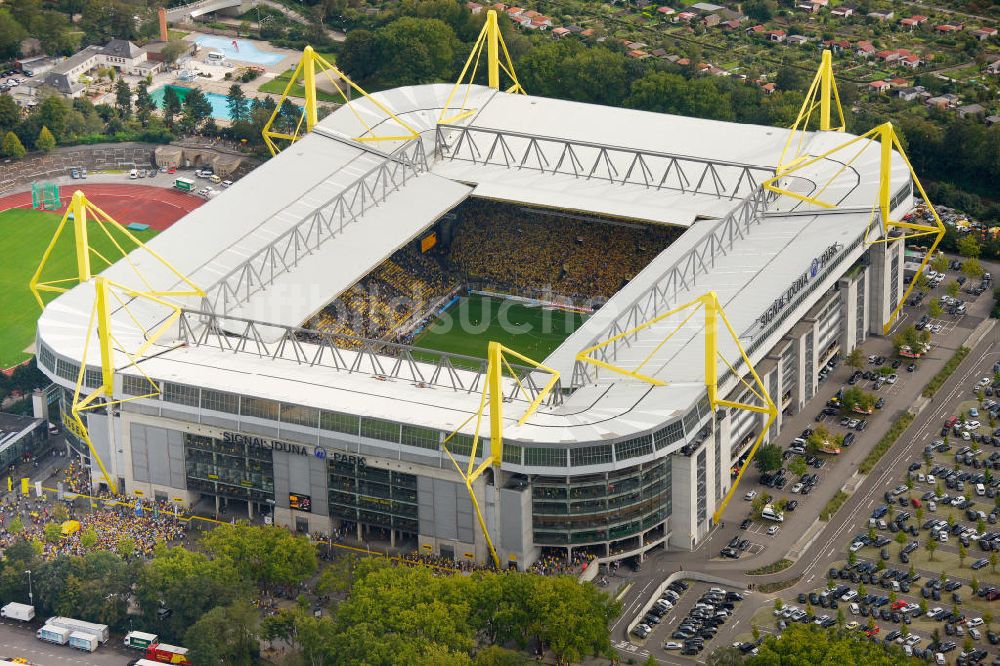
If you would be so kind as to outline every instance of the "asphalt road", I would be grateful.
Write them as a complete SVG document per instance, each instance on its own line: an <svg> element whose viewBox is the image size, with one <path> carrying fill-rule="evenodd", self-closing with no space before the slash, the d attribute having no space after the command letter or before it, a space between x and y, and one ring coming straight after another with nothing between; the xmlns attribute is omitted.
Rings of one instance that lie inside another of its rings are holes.
<svg viewBox="0 0 1000 666"><path fill-rule="evenodd" d="M785 493L768 492L801 500L797 511L787 514L782 528L761 553L736 560L720 559L718 550L737 533L759 543L770 539L760 534L739 531L737 525L749 512L749 504L741 499L745 489L760 488L756 471L751 471L727 509L719 527L691 553L674 551L658 552L646 560L640 573L632 575L634 584L622 600L625 612L612 629L612 639L621 655L643 660L650 652L660 662L670 664L692 664L690 659L666 653L655 644L635 646L624 633L639 607L648 599L656 584L675 571L683 569L708 572L746 586L801 577L799 583L779 593L785 600L825 584L826 572L833 562L844 559L847 537L866 530L870 511L883 500L882 493L900 483L910 460L920 460L924 445L937 437L942 422L961 400L969 400L968 387L973 378L992 375L992 364L1000 358L1000 328L994 330L975 347L897 443L861 482L847 501L790 568L770 576L746 576L745 571L777 561L785 556L815 520L819 510L848 481L859 463L898 415L913 404L923 387L983 319L989 315L992 299L988 291L969 304L969 314L934 338L935 348L914 373L900 372L900 382L886 398L886 407L869 420L869 426L850 449L818 471L823 480L810 496L803 498ZM815 425L814 418L828 398L840 388L852 371L841 364L798 415L786 420L778 444L785 445L807 426ZM731 620L709 645L709 650L731 644L739 634L748 632L751 617L758 609L770 605L778 594L750 592ZM871 337L863 346L864 354L890 354L891 339ZM906 316L897 326L909 325L926 309L903 308ZM941 287L930 294L924 303L944 292ZM985 267L996 275L996 267Z"/></svg>

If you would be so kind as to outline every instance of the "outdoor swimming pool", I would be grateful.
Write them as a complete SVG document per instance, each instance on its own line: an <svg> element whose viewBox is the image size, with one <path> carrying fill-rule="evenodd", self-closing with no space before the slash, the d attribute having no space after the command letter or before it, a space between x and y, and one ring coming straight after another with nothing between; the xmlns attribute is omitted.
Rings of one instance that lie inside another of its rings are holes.
<svg viewBox="0 0 1000 666"><path fill-rule="evenodd" d="M278 63L285 58L284 54L265 52L257 48L254 42L246 40L235 40L238 45L234 47L232 38L207 35L202 35L195 39L196 43L203 48L224 53L228 59L241 62L246 62L263 65L270 65Z"/></svg>
<svg viewBox="0 0 1000 666"><path fill-rule="evenodd" d="M230 118L226 96L221 94L202 91L213 108L211 114L214 119L230 120ZM163 109L163 104L166 88L171 87L182 101L193 88L168 84L150 91L150 95L159 109Z"/></svg>

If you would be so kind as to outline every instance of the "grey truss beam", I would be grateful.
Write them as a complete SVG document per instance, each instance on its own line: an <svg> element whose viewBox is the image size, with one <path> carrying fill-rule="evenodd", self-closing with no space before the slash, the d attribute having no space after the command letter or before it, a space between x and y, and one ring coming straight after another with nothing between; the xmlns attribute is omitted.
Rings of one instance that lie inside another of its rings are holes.
<svg viewBox="0 0 1000 666"><path fill-rule="evenodd" d="M471 126L438 125L435 134L435 157L440 160L463 161L478 165L531 170L546 174L568 175L578 178L639 186L654 190L671 190L732 200L747 196L764 180L774 175L774 167L715 160L579 141Z"/></svg>
<svg viewBox="0 0 1000 666"><path fill-rule="evenodd" d="M482 359L419 348L403 344L264 322L212 312L184 309L181 313L178 326L179 339L189 346L204 346L238 354L247 354L262 359L287 361L303 366L328 368L349 374L367 375L379 380L407 382L423 388L442 388L470 394L482 391L488 364ZM546 381L537 381L535 368L510 364L520 382L513 382L507 399L530 402L536 398ZM561 385L557 384L547 399L547 404L554 406L562 403Z"/></svg>
<svg viewBox="0 0 1000 666"><path fill-rule="evenodd" d="M294 269L303 258L317 251L322 244L343 232L345 227L358 221L368 210L379 205L392 193L400 189L411 179L427 171L426 155L421 140L415 139L404 144L391 155L342 190L334 197L307 214L302 220L248 258L208 289L202 303L202 309L223 314L227 314L259 292L269 288L278 276Z"/></svg>

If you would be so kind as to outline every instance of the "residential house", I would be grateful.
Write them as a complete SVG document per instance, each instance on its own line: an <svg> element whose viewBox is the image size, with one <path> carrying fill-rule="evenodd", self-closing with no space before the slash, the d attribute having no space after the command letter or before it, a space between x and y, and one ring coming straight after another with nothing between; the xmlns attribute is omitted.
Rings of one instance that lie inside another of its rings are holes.
<svg viewBox="0 0 1000 666"><path fill-rule="evenodd" d="M1000 125L1000 115L992 115L985 118L985 122L988 127L992 127L996 125Z"/></svg>
<svg viewBox="0 0 1000 666"><path fill-rule="evenodd" d="M900 20L900 24L905 27L912 29L921 25L927 21L928 17L921 15L914 15L910 17Z"/></svg>
<svg viewBox="0 0 1000 666"><path fill-rule="evenodd" d="M940 33L944 34L954 32L962 31L965 27L961 24L957 23L947 23L936 26L935 30Z"/></svg>
<svg viewBox="0 0 1000 666"><path fill-rule="evenodd" d="M823 42L823 45L831 50L835 54L850 49L850 42L847 40L834 40L830 39Z"/></svg>
<svg viewBox="0 0 1000 666"><path fill-rule="evenodd" d="M841 18L848 18L852 16L855 12L855 8L844 5L840 5L842 6L834 7L831 11L831 15Z"/></svg>
<svg viewBox="0 0 1000 666"><path fill-rule="evenodd" d="M888 92L891 88L891 85L886 81L882 80L878 80L870 83L869 88L878 93L881 94Z"/></svg>
<svg viewBox="0 0 1000 666"><path fill-rule="evenodd" d="M800 45L805 43L809 41L808 37L804 35L792 35L787 37L787 43L791 45Z"/></svg>
<svg viewBox="0 0 1000 666"><path fill-rule="evenodd" d="M986 72L990 74L1000 75L1000 59L990 62L986 67Z"/></svg>
<svg viewBox="0 0 1000 666"><path fill-rule="evenodd" d="M983 28L979 28L971 31L971 34L979 40L984 41L997 36L998 32L996 28L985 27Z"/></svg>
<svg viewBox="0 0 1000 666"><path fill-rule="evenodd" d="M96 67L110 67L121 73L144 76L156 72L161 63L150 63L147 59L147 52L129 41L115 39L103 46L95 45L86 47L53 67L46 73L44 83L68 97L79 97L85 86L79 80Z"/></svg>
<svg viewBox="0 0 1000 666"><path fill-rule="evenodd" d="M934 107L941 109L952 108L957 107L959 99L958 96L952 93L949 93L934 97L929 97L925 99L925 104Z"/></svg>
<svg viewBox="0 0 1000 666"><path fill-rule="evenodd" d="M786 31L779 29L774 29L766 33L768 41L776 42L780 43L785 41L786 37Z"/></svg>
<svg viewBox="0 0 1000 666"><path fill-rule="evenodd" d="M676 15L675 22L681 22L688 23L697 17L696 13L692 12L684 11L686 12L681 12Z"/></svg>
<svg viewBox="0 0 1000 666"><path fill-rule="evenodd" d="M667 59L669 56L665 49L661 48L657 48L650 52L651 56L661 59Z"/></svg>
<svg viewBox="0 0 1000 666"><path fill-rule="evenodd" d="M560 39L571 34L572 34L570 30L564 27L557 27L551 30L552 37L556 39Z"/></svg>
<svg viewBox="0 0 1000 666"><path fill-rule="evenodd" d="M699 2L690 6L691 9L704 13L713 13L718 11L724 9L724 7L717 5L705 2Z"/></svg>
<svg viewBox="0 0 1000 666"><path fill-rule="evenodd" d="M666 6L662 6L657 8L657 12L663 16L670 16L676 13L676 10L670 7Z"/></svg>
<svg viewBox="0 0 1000 666"><path fill-rule="evenodd" d="M627 56L631 58L638 59L645 59L651 57L650 54L640 49L635 49L627 52Z"/></svg>
<svg viewBox="0 0 1000 666"><path fill-rule="evenodd" d="M769 95L774 93L776 90L776 85L772 81L768 83L764 84L761 88L765 94Z"/></svg>
<svg viewBox="0 0 1000 666"><path fill-rule="evenodd" d="M899 59L898 64L913 69L917 69L924 62L915 54L910 54L903 56Z"/></svg>
<svg viewBox="0 0 1000 666"><path fill-rule="evenodd" d="M913 101L923 96L927 92L923 86L914 86L912 87L905 87L897 89L897 96L901 99L908 102Z"/></svg>
<svg viewBox="0 0 1000 666"><path fill-rule="evenodd" d="M39 76L49 71L58 65L63 59L59 57L43 55L34 57L26 58L22 57L14 62L15 68L29 77Z"/></svg>
<svg viewBox="0 0 1000 666"><path fill-rule="evenodd" d="M552 27L552 19L543 15L538 15L530 20L530 24L525 26L531 29L547 30Z"/></svg>
<svg viewBox="0 0 1000 666"><path fill-rule="evenodd" d="M724 30L734 30L740 28L740 21L735 19L726 21L720 24L720 28Z"/></svg>
<svg viewBox="0 0 1000 666"><path fill-rule="evenodd" d="M876 20L885 22L894 19L894 13L891 9L887 11L877 11L869 12L867 16Z"/></svg>
<svg viewBox="0 0 1000 666"><path fill-rule="evenodd" d="M525 10L519 7L508 7L505 11L508 17L512 20L518 22L517 20L522 14Z"/></svg>
<svg viewBox="0 0 1000 666"><path fill-rule="evenodd" d="M474 15L481 13L484 7L479 3L470 1L466 3L466 8Z"/></svg>
<svg viewBox="0 0 1000 666"><path fill-rule="evenodd" d="M875 54L877 59L888 64L896 61L901 57L896 51L892 51L886 50L884 51L880 51Z"/></svg>
<svg viewBox="0 0 1000 666"><path fill-rule="evenodd" d="M766 30L765 25L759 24L754 26L746 28L745 32L749 36L758 35L763 34Z"/></svg>
<svg viewBox="0 0 1000 666"><path fill-rule="evenodd" d="M677 66L689 66L691 63L690 59L685 57L686 58L681 58L676 61Z"/></svg>
<svg viewBox="0 0 1000 666"><path fill-rule="evenodd" d="M582 30L579 34L582 38L589 39L594 37L597 35L597 31L593 28L589 28Z"/></svg>
<svg viewBox="0 0 1000 666"><path fill-rule="evenodd" d="M856 54L860 57L867 58L873 56L876 52L874 45L869 41L863 40L856 43Z"/></svg>
<svg viewBox="0 0 1000 666"><path fill-rule="evenodd" d="M893 88L897 89L906 87L910 85L910 83L908 80L901 78L895 78L889 81Z"/></svg>
<svg viewBox="0 0 1000 666"><path fill-rule="evenodd" d="M966 105L957 108L957 115L961 118L965 118L975 116L985 116L986 110L983 106L977 103Z"/></svg>
<svg viewBox="0 0 1000 666"><path fill-rule="evenodd" d="M582 28L574 24L571 24L564 27L569 31L569 32L576 35L580 35L584 32Z"/></svg>
<svg viewBox="0 0 1000 666"><path fill-rule="evenodd" d="M713 27L721 23L721 17L717 14L707 14L701 19L701 23L707 28Z"/></svg>

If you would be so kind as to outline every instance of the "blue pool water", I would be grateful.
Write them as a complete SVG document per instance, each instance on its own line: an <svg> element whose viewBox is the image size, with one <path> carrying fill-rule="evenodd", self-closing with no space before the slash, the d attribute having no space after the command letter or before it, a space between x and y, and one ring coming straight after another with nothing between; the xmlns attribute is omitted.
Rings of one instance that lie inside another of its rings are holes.
<svg viewBox="0 0 1000 666"><path fill-rule="evenodd" d="M230 120L230 118L226 96L221 94L202 91L213 108L211 114L214 119ZM192 88L168 84L150 91L150 95L158 108L162 109L166 88L171 86L182 102Z"/></svg>
<svg viewBox="0 0 1000 666"><path fill-rule="evenodd" d="M236 61L253 63L263 65L275 64L284 59L285 55L260 51L252 41L244 40L236 40L237 47L233 47L233 39L226 37L204 35L196 38L196 43L203 48L224 53L228 59Z"/></svg>

